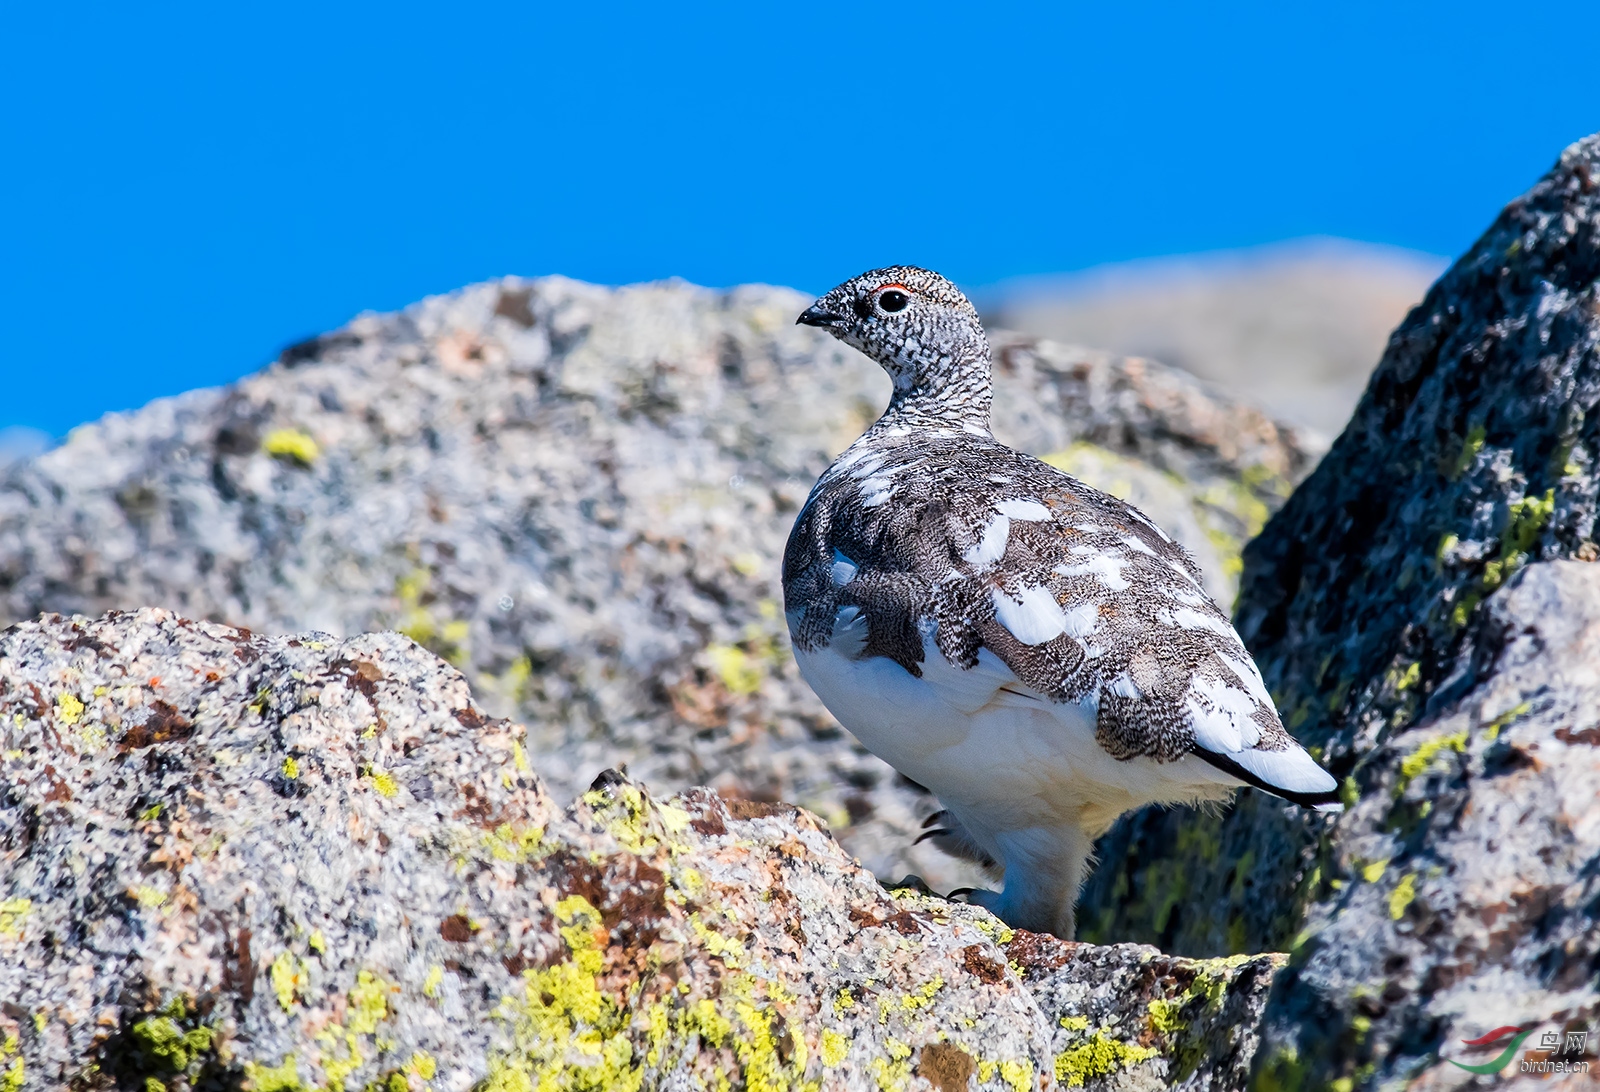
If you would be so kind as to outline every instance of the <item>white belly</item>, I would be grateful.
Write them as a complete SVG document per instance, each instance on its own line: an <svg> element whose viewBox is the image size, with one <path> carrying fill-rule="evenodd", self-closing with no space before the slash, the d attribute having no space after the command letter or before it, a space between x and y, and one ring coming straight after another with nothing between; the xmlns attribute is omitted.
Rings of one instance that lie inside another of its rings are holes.
<svg viewBox="0 0 1600 1092"><path fill-rule="evenodd" d="M1188 800L1219 795L1214 771L1190 757L1164 765L1142 757L1120 762L1108 754L1095 739L1097 702L1057 703L1027 692L1003 663L985 648L976 667L966 670L951 666L930 640L926 642L920 680L886 658L849 659L831 647L794 653L802 675L833 715L876 755L937 794L943 804L965 814L982 813L982 826L993 832L1064 823L1101 830L1123 812L1150 802Z"/></svg>

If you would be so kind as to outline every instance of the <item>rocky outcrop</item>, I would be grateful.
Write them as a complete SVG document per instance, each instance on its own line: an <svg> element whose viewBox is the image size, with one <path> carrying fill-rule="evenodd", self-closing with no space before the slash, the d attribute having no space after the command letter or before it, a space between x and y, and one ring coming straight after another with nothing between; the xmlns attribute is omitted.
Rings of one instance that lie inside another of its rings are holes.
<svg viewBox="0 0 1600 1092"><path fill-rule="evenodd" d="M1351 810L1341 818L1314 818L1246 793L1225 815L1147 814L1125 823L1102 844L1106 862L1085 895L1120 932L1192 955L1288 947L1294 959L1273 1005L1274 1042L1259 1077L1264 1088L1409 1082L1452 1085L1470 1078L1448 1063L1488 1061L1459 1042L1505 1026L1571 1027L1593 1032L1600 1012L1600 887L1600 690L1596 518L1600 482L1600 135L1571 146L1544 180L1510 205L1395 333L1353 420L1318 468L1247 549L1238 621L1291 728L1344 780Z"/></svg>
<svg viewBox="0 0 1600 1092"><path fill-rule="evenodd" d="M545 781L564 800L613 765L666 792L701 784L750 799L795 801L824 816L851 852L884 877L919 873L940 890L978 880L931 846L911 847L932 804L843 734L795 674L779 609L778 560L790 523L816 476L886 401L887 381L873 364L793 319L809 300L792 291L753 286L720 293L672 283L611 290L553 277L482 284L391 315L372 315L284 353L280 363L225 390L195 392L77 429L60 448L0 475L0 625L51 610L74 614L150 605L268 632L401 630L458 665L487 709L523 720ZM998 336L997 431L1000 435L1144 506L1198 555L1222 601L1232 600L1240 548L1312 461L1296 435L1157 364Z"/></svg>
<svg viewBox="0 0 1600 1092"><path fill-rule="evenodd" d="M807 811L694 791L659 801L622 774L607 773L570 808L556 807L540 778L524 727L480 712L463 675L401 635L269 637L150 609L89 620L50 616L0 633L0 875L0 1087L7 1089L439 1089L885 1089L1240 1089L1245 1084L1276 956L1186 961L1135 945L1096 947L1008 930L982 909L878 884Z"/></svg>

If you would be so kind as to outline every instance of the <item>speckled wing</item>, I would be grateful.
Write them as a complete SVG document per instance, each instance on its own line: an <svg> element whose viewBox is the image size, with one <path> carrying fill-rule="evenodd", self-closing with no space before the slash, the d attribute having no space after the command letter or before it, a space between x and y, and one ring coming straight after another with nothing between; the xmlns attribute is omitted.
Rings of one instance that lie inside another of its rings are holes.
<svg viewBox="0 0 1600 1092"><path fill-rule="evenodd" d="M928 638L949 663L970 670L987 648L1009 668L1019 686L1054 702L1097 702L1097 741L1121 760L1143 755L1165 763L1193 753L1241 781L1309 806L1332 803L1333 780L1286 734L1257 669L1225 615L1204 592L1201 572L1188 554L1136 509L1024 454L970 436L918 437L915 443L857 443L820 480L791 535L784 566L786 599L796 646L810 650L840 639L851 657L885 656L920 677Z"/></svg>

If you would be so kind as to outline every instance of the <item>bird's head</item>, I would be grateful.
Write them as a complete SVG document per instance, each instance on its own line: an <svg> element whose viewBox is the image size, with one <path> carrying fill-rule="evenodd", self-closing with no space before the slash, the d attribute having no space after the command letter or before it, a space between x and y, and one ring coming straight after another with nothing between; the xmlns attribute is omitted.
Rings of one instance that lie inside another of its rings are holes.
<svg viewBox="0 0 1600 1092"><path fill-rule="evenodd" d="M819 327L878 362L889 373L898 396L919 390L934 396L965 372L980 371L986 384L989 358L989 346L977 310L954 284L933 271L907 266L894 266L866 272L833 288L799 316L797 323Z"/></svg>

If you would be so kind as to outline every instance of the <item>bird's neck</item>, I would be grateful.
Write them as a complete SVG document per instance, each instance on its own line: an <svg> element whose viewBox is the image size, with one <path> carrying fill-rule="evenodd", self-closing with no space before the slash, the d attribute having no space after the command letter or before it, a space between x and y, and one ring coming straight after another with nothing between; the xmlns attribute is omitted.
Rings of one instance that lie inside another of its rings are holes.
<svg viewBox="0 0 1600 1092"><path fill-rule="evenodd" d="M991 369L988 353L984 352L981 357L954 361L922 371L914 383L904 388L897 386L886 410L874 428L923 427L977 431L989 436L992 404Z"/></svg>

